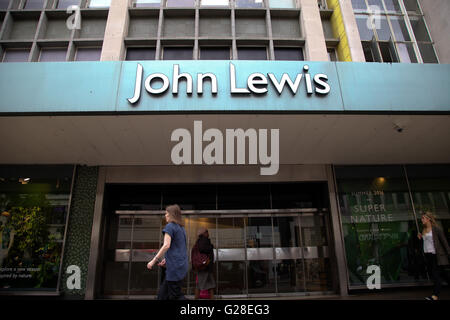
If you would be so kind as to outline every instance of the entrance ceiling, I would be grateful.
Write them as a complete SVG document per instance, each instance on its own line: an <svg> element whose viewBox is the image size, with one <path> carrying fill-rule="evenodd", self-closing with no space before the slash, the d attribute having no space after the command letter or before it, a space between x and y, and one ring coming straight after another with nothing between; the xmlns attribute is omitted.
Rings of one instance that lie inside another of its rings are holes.
<svg viewBox="0 0 450 320"><path fill-rule="evenodd" d="M171 131L180 128L186 128L193 134L194 120L201 120L203 124L203 132L210 128L220 129L225 137L225 129L280 129L280 164L353 164L450 163L450 115L373 115L263 114L148 114L146 115L92 115L70 116L22 116L0 117L0 131L1 141L0 164L73 164L98 165L171 165L171 151L176 142L171 142ZM210 143L204 142L203 147Z"/></svg>

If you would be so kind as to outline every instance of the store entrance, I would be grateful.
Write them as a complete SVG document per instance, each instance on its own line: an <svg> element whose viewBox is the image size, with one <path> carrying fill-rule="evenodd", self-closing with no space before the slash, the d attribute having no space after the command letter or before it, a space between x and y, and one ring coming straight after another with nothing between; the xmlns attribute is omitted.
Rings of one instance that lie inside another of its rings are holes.
<svg viewBox="0 0 450 320"><path fill-rule="evenodd" d="M183 210L183 219L188 237L188 253L195 243L199 227L206 227L215 248L214 275L217 283L216 296L229 298L295 295L302 295L310 293L328 293L333 291L332 260L329 253L330 226L328 219L329 211L327 206L317 205L323 198L316 194L314 198L296 203L300 208L223 209ZM146 209L136 203L128 208L121 206L113 205L114 210L110 213L105 248L101 293L103 297L120 298L138 296L155 297L164 272L160 267L150 271L145 266L162 245L162 230L165 224L162 210ZM194 294L195 282L195 273L190 269L183 288L188 296ZM277 198L277 187L271 186L273 206L273 197ZM237 192L242 186L235 186ZM297 191L303 187L299 183ZM317 189L323 189L318 184ZM294 184L289 185L295 188Z"/></svg>

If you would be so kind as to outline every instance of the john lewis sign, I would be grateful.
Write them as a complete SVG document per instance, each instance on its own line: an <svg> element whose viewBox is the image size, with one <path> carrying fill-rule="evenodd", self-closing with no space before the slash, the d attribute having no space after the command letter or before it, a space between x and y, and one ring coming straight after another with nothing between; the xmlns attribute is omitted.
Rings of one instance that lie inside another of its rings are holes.
<svg viewBox="0 0 450 320"><path fill-rule="evenodd" d="M97 62L0 63L0 115L30 113L76 113L193 112L372 112L437 112L450 112L450 65L416 64L395 64L332 62L267 61L107 61Z"/></svg>
<svg viewBox="0 0 450 320"><path fill-rule="evenodd" d="M329 77L325 74L319 73L312 76L309 72L309 67L307 64L303 65L302 73L297 73L293 80L288 73L283 73L279 79L274 73L270 72L266 74L259 72L252 73L247 76L246 87L238 87L237 82L237 71L235 65L229 62L229 94L254 94L258 95L267 94L269 90L269 82L280 96L287 87L295 96L303 83L307 95L311 95L315 94L326 95L330 92L331 88L327 82ZM189 95L193 94L194 79L196 79L196 92L199 96L203 95L205 81L210 81L210 94L217 95L219 91L219 83L218 78L214 72L198 73L194 76L189 73L181 73L179 64L174 64L172 72L172 84L167 74L155 72L146 77L144 84L145 90L151 95L158 95L166 93L172 86L172 95L178 95L179 91L179 84L182 80L186 82L186 88L185 93ZM131 104L135 104L141 98L144 69L141 63L137 63L136 74L133 97L127 99ZM161 83L158 87L154 87L153 83L157 81Z"/></svg>

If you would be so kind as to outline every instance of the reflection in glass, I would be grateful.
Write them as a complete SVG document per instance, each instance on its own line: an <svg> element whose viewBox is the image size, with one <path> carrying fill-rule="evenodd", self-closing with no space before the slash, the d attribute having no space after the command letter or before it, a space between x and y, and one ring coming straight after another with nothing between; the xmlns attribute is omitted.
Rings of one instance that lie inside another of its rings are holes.
<svg viewBox="0 0 450 320"><path fill-rule="evenodd" d="M389 18L391 23L396 41L410 41L410 37L403 17L392 16Z"/></svg>
<svg viewBox="0 0 450 320"><path fill-rule="evenodd" d="M365 0L351 0L354 11L367 11L367 8Z"/></svg>
<svg viewBox="0 0 450 320"><path fill-rule="evenodd" d="M417 63L417 60L416 55L413 48L413 44L411 43L397 43L397 51L400 58L400 61L404 63Z"/></svg>
<svg viewBox="0 0 450 320"><path fill-rule="evenodd" d="M127 48L126 59L127 61L133 60L137 61L142 60L154 60L155 58L155 52L156 52L155 48Z"/></svg>
<svg viewBox="0 0 450 320"><path fill-rule="evenodd" d="M398 0L384 0L384 1L386 8L387 12L392 13L401 13L401 8L399 3Z"/></svg>
<svg viewBox="0 0 450 320"><path fill-rule="evenodd" d="M381 283L386 284L411 282L417 279L414 274L421 263L422 255L417 240L417 230L411 205L408 194L408 189L402 166L373 166L369 167L361 166L336 167L336 176L338 184L340 208L342 218L344 238L350 282L350 285L365 285L368 276L366 272L368 265L379 265L381 270Z"/></svg>
<svg viewBox="0 0 450 320"><path fill-rule="evenodd" d="M222 295L231 294L246 294L245 268L245 261L222 261L218 263L218 281L218 289L217 293Z"/></svg>
<svg viewBox="0 0 450 320"><path fill-rule="evenodd" d="M361 41L369 41L373 39L374 35L374 34L368 15L355 15L356 20L360 36Z"/></svg>
<svg viewBox="0 0 450 320"><path fill-rule="evenodd" d="M6 10L8 8L9 4L9 1L11 0L0 0L0 10ZM0 25L1 27L1 23Z"/></svg>
<svg viewBox="0 0 450 320"><path fill-rule="evenodd" d="M100 61L101 53L101 48L78 48L76 55L76 61Z"/></svg>
<svg viewBox="0 0 450 320"><path fill-rule="evenodd" d="M424 63L438 63L438 60L432 44L430 43L418 43L418 46Z"/></svg>
<svg viewBox="0 0 450 320"><path fill-rule="evenodd" d="M380 16L382 17L377 17L374 22L375 22L376 31L378 36L378 40L385 41L390 40L391 38L391 33L388 22L386 16Z"/></svg>
<svg viewBox="0 0 450 320"><path fill-rule="evenodd" d="M410 21L415 37L417 41L426 41L430 43L431 39L428 33L423 17L413 16L411 18L410 16Z"/></svg>
<svg viewBox="0 0 450 320"><path fill-rule="evenodd" d="M230 58L230 47L201 47L200 52L200 59L203 60L229 60Z"/></svg>
<svg viewBox="0 0 450 320"><path fill-rule="evenodd" d="M248 290L248 294L257 293L266 293L275 292L275 263L271 260L252 260L247 262L247 268Z"/></svg>
<svg viewBox="0 0 450 320"><path fill-rule="evenodd" d="M253 217L249 217L248 220L246 233L246 237L247 248L272 248L272 225L270 217L265 218Z"/></svg>

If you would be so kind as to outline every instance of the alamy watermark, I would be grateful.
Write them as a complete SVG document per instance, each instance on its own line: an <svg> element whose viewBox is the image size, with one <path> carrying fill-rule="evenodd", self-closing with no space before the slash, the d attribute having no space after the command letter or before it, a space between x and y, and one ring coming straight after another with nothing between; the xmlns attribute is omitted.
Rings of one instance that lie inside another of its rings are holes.
<svg viewBox="0 0 450 320"><path fill-rule="evenodd" d="M69 30L80 30L81 28L81 14L80 7L76 5L73 5L68 7L66 13L71 14L66 21L66 25Z"/></svg>
<svg viewBox="0 0 450 320"><path fill-rule="evenodd" d="M66 285L69 290L77 290L81 289L81 270L79 266L73 265L69 265L71 266L67 267L66 274L70 274L71 275L67 277Z"/></svg>
<svg viewBox="0 0 450 320"><path fill-rule="evenodd" d="M366 282L366 285L369 290L377 289L381 289L381 270L379 266L375 265L369 265L365 273L370 274Z"/></svg>

